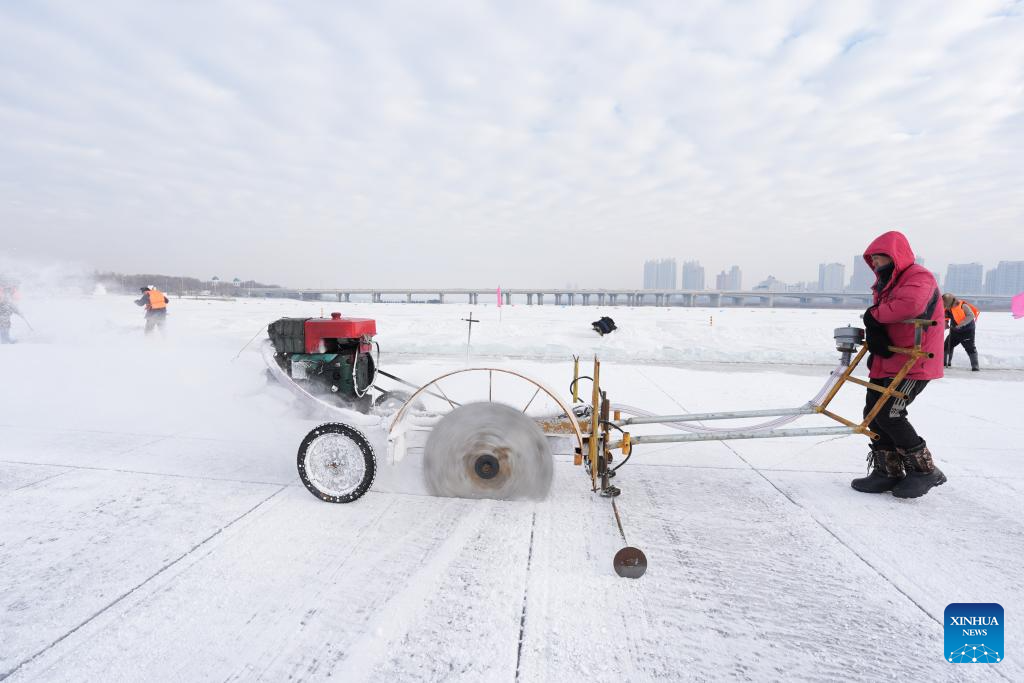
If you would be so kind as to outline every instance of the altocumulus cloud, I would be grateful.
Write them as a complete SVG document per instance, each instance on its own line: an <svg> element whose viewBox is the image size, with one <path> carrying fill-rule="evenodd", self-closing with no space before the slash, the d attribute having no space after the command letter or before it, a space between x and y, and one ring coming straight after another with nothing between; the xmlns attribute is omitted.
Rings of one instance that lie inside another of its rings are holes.
<svg viewBox="0 0 1024 683"><path fill-rule="evenodd" d="M603 285L634 286L644 257L700 258L709 272L739 262L750 280L770 272L783 279L812 279L817 261L848 260L878 231L900 226L933 268L948 261L1024 258L1022 171L1024 124L1024 13L1020 2L662 2L146 3L102 2L5 3L0 8L0 247L16 255L74 258L103 268L249 277L301 285ZM602 263L600 276L575 255Z"/></svg>

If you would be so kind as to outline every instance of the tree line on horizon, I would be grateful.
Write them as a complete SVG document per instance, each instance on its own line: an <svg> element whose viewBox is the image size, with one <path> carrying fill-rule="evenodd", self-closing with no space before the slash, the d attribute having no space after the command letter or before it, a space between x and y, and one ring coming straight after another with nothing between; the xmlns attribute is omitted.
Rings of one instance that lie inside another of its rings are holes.
<svg viewBox="0 0 1024 683"><path fill-rule="evenodd" d="M138 293L142 287L151 285L166 293L180 296L187 295L194 295L205 292L229 295L241 294L252 288L280 288L275 284L266 284L253 280L226 280L215 279L203 280L192 277L155 274L128 274L112 272L96 272L94 276L96 281L104 286L109 291L121 293Z"/></svg>

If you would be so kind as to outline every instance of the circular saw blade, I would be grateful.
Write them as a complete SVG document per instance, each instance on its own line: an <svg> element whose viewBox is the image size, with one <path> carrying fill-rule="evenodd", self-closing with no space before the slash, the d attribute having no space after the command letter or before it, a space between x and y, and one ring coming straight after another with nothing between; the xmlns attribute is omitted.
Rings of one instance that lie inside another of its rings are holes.
<svg viewBox="0 0 1024 683"><path fill-rule="evenodd" d="M467 404L456 409L444 417L432 430L424 449L424 477L428 490L435 495L451 497L505 499L543 499L549 491L553 474L552 456L547 440L535 422L518 410L503 404L487 402Z"/></svg>

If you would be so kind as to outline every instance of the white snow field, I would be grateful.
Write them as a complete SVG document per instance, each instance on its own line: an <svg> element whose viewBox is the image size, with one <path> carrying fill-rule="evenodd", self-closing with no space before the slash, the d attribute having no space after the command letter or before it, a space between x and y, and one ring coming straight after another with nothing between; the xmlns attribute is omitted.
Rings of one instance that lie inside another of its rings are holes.
<svg viewBox="0 0 1024 683"><path fill-rule="evenodd" d="M376 447L382 470L371 493L347 506L320 502L303 487L295 471L297 444L316 423L283 388L267 385L256 343L231 360L260 327L279 317L341 313L377 318L383 368L418 384L465 365L466 305L337 304L272 300L172 300L167 337L143 338L141 311L123 296L31 298L21 303L36 332L15 319L16 346L0 346L0 678L16 681L374 680L378 681L911 680L1024 680L1024 422L1024 322L1004 313L983 313L978 338L984 372L970 373L962 349L952 372L926 389L909 412L950 481L919 500L855 493L848 480L865 473L865 437L822 437L639 446L616 480L627 541L645 550L650 570L638 581L615 576L611 557L621 545L609 501L590 493L588 477L560 449L551 496L539 503L431 498L417 484L415 451L398 465L388 465L383 431L364 415L357 418ZM815 394L836 361L832 329L859 320L853 310L528 307L474 307L473 363L516 369L568 394L572 355L601 355L603 384L613 401L669 413L799 406ZM943 609L953 602L998 602L1005 608L1005 661L990 665L947 664L943 656ZM834 404L842 415L859 415L864 390L849 386ZM621 329L602 339L588 325L602 315L613 316ZM796 426L831 423L811 416Z"/></svg>

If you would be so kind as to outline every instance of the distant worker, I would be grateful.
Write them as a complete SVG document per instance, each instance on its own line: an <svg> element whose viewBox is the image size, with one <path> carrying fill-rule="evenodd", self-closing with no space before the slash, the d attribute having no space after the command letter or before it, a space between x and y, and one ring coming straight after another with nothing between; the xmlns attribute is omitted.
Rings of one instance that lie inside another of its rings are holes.
<svg viewBox="0 0 1024 683"><path fill-rule="evenodd" d="M0 281L0 343L5 344L13 344L14 341L10 335L13 315L21 315L14 302L15 298L15 290L13 286L9 286L8 283Z"/></svg>
<svg viewBox="0 0 1024 683"><path fill-rule="evenodd" d="M865 251L864 258L877 275L873 290L873 304L864 314L867 342L871 354L868 359L869 376L875 385L888 387L906 363L907 356L889 350L889 346L908 348L914 346L915 326L902 321L918 318L935 320L935 326L923 329L922 348L933 356L918 359L896 388L903 396L890 396L867 427L879 436L871 445L868 460L872 467L869 476L851 481L851 486L860 492L879 493L890 491L898 498L917 498L946 481L946 477L935 465L927 445L907 419L907 408L932 379L942 378L944 372L937 357L943 344L943 329L937 325L943 320L938 287L932 272L917 263L907 239L901 232L890 231L876 238ZM873 409L881 393L868 387L864 417Z"/></svg>
<svg viewBox="0 0 1024 683"><path fill-rule="evenodd" d="M951 367L953 355L956 347L962 345L967 353L971 366L972 371L980 371L977 349L975 345L976 322L980 314L979 310L972 304L964 300L958 299L951 293L945 293L942 297L945 311L946 325L951 331L945 341L944 367Z"/></svg>
<svg viewBox="0 0 1024 683"><path fill-rule="evenodd" d="M164 330L164 325L166 320L168 297L151 285L141 288L142 296L134 302L140 306L145 306L146 310L145 316L146 320L145 333L148 334L157 326L163 334Z"/></svg>

